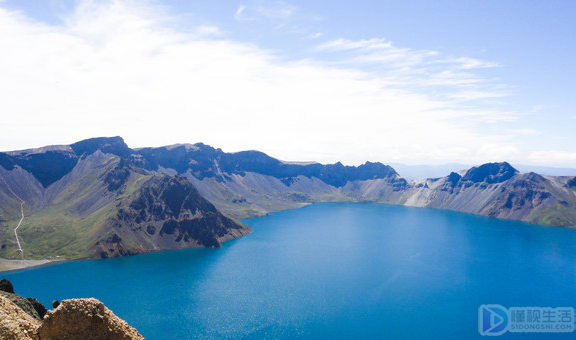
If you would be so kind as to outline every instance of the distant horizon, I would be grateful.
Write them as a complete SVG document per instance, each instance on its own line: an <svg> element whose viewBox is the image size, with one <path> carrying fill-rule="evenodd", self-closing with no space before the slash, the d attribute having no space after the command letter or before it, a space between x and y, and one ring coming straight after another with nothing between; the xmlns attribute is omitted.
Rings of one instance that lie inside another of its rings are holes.
<svg viewBox="0 0 576 340"><path fill-rule="evenodd" d="M576 2L565 1L550 3L527 1L520 6L512 2L472 0L431 2L422 0L390 2L364 0L358 3L292 0L260 0L203 2L168 0L56 0L52 1L0 0L0 49L11 52L0 54L2 131L0 142L1 149L27 149L37 145L62 144L88 136L122 135L129 145L157 146L197 139L231 152L256 149L283 159L313 159L323 163L357 164L370 158L402 163L452 163L479 164L504 160L514 163L576 168L576 97L571 94L576 92L576 38Z"/></svg>

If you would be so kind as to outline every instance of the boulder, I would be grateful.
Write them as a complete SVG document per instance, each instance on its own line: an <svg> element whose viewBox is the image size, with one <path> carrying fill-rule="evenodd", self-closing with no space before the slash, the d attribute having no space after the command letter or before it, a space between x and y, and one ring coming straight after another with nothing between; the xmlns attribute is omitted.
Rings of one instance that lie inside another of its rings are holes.
<svg viewBox="0 0 576 340"><path fill-rule="evenodd" d="M54 310L48 312L38 330L39 337L43 340L74 340L78 339L89 340L123 340L144 339L138 332L124 321L116 316L97 299L90 298L88 299L75 299L65 300Z"/></svg>
<svg viewBox="0 0 576 340"><path fill-rule="evenodd" d="M1 280L0 281L0 291L4 291L5 292L14 294L15 293L14 290L12 283L8 280L4 278Z"/></svg>

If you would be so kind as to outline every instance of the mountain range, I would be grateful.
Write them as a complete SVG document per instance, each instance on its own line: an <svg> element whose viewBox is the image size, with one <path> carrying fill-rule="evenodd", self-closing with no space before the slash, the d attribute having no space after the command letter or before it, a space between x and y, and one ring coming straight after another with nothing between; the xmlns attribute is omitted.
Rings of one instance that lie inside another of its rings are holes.
<svg viewBox="0 0 576 340"><path fill-rule="evenodd" d="M451 163L439 165L410 165L399 163L391 163L390 165L403 177L409 179L434 178L446 176L452 172L457 172L463 169L468 169L473 166L456 163ZM514 163L513 166L518 170L525 173L534 172L542 175L557 176L576 176L576 168L563 168L542 166L522 164L518 164Z"/></svg>
<svg viewBox="0 0 576 340"><path fill-rule="evenodd" d="M298 163L284 162L257 151L231 153L200 143L136 149L129 148L120 137L87 139L74 144L0 153L0 258L20 258L20 247L27 259L62 258L66 259L115 257L158 250L197 247L220 247L222 242L243 236L252 230L238 220L284 209L297 208L310 203L326 201L365 201L445 209L552 226L576 227L576 178L569 176L550 176L533 173L521 173L506 162L485 164L442 177L416 180L403 178L390 166L371 161L359 166L346 166L342 164ZM14 230L20 222L17 240Z"/></svg>

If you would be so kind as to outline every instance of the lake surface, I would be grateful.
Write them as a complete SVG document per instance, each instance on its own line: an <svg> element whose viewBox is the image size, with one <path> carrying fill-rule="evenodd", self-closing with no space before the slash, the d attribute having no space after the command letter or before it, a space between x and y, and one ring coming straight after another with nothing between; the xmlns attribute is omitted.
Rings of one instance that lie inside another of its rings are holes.
<svg viewBox="0 0 576 340"><path fill-rule="evenodd" d="M13 281L17 294L36 297L47 306L52 300L79 297L96 297L150 340L161 339L481 339L478 329L478 307L483 304L499 304L505 307L576 307L576 233L573 229L544 227L453 212L369 203L323 203L242 221L254 229L253 234L225 243L223 249L194 249L161 252L123 258L89 261L77 261L0 275ZM576 333L546 334L506 333L501 338L520 339L572 339Z"/></svg>

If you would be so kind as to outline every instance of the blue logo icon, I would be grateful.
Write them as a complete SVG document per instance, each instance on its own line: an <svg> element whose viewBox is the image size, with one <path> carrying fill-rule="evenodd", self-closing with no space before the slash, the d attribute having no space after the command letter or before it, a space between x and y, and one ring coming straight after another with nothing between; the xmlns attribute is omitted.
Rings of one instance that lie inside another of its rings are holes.
<svg viewBox="0 0 576 340"><path fill-rule="evenodd" d="M509 317L508 310L504 307L500 305L493 305L481 305L479 309L479 333L484 336L484 335L493 336L497 336L501 335L507 331Z"/></svg>

